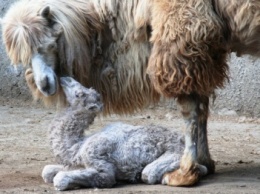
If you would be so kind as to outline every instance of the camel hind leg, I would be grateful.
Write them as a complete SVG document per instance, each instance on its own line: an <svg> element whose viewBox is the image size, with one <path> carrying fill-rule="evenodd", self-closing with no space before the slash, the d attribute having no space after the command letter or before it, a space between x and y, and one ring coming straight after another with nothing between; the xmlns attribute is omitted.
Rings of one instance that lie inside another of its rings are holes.
<svg viewBox="0 0 260 194"><path fill-rule="evenodd" d="M208 174L213 174L215 171L215 163L211 158L208 145L207 130L207 121L209 113L209 98L207 97L202 97L200 101L201 101L198 111L199 113L199 123L198 130L197 149L197 162L202 165L206 166L208 170Z"/></svg>
<svg viewBox="0 0 260 194"><path fill-rule="evenodd" d="M153 184L160 183L162 180L163 175L167 172L169 172L179 168L180 163L181 153L170 153L167 152L162 155L156 160L149 164L143 169L142 174L142 181L148 184Z"/></svg>
<svg viewBox="0 0 260 194"><path fill-rule="evenodd" d="M107 169L98 170L93 168L89 168L80 170L65 171L61 171L55 176L53 180L54 186L56 189L61 191L84 187L85 188L109 188L113 186L116 182L115 177L115 172L113 171L113 167L107 165Z"/></svg>
<svg viewBox="0 0 260 194"><path fill-rule="evenodd" d="M186 124L185 131L185 148L184 153L182 157L179 169L173 172L164 174L163 183L174 186L186 186L195 184L201 176L208 174L208 172L214 172L214 164L213 160L211 160L208 148L207 135L207 130L208 106L208 97L195 94L189 95L182 95L178 97L178 103L181 109L182 114Z"/></svg>
<svg viewBox="0 0 260 194"><path fill-rule="evenodd" d="M60 171L64 170L64 166L62 165L46 165L42 171L42 177L46 184L47 183L53 183L53 180L57 173Z"/></svg>

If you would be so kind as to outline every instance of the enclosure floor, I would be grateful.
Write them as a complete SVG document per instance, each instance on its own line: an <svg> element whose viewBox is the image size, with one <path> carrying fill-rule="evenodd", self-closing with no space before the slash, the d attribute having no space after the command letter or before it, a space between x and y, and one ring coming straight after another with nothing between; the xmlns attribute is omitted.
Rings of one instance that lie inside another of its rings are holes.
<svg viewBox="0 0 260 194"><path fill-rule="evenodd" d="M193 187L172 187L160 185L129 184L121 183L110 189L83 189L75 191L64 192L67 193L109 193L113 194L124 193L147 193L151 194L164 193L242 193L260 193L260 119L226 116L211 115L209 120L208 133L211 154L216 163L216 173L202 179L200 183ZM55 163L51 153L47 137L47 132L48 126L56 111L33 105L18 105L19 103L0 104L0 193L54 193L56 192L51 184L45 184L41 177L41 171L44 165ZM136 125L157 124L168 127L172 127L180 131L182 130L183 122L177 111L163 108L149 108L140 113L130 116L120 117L113 115L109 117L100 117L96 119L94 124L91 129L90 133L100 130L104 126L112 122L116 122L120 121Z"/></svg>

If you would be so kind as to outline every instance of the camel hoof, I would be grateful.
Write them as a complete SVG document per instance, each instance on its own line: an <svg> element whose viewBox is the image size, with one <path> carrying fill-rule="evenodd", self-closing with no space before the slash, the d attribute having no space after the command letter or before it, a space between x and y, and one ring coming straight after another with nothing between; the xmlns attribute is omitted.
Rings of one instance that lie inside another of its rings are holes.
<svg viewBox="0 0 260 194"><path fill-rule="evenodd" d="M181 168L175 171L168 173L167 173L163 176L162 183L163 184L171 186L190 186L196 184L199 180L200 177L206 175L208 172L206 167L198 164L195 164L197 165L193 165L188 171L186 171L182 169Z"/></svg>

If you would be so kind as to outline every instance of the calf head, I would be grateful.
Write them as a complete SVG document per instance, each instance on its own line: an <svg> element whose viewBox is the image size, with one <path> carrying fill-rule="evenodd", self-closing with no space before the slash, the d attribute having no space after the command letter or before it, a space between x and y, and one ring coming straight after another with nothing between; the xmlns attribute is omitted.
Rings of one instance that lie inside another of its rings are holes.
<svg viewBox="0 0 260 194"><path fill-rule="evenodd" d="M70 77L61 77L60 79L60 83L62 87L66 97L68 103L70 107L75 108L83 108L88 111L93 113L97 113L101 111L103 107L101 100L100 94L95 91L94 89L90 88L90 89L83 86L78 82L72 78Z"/></svg>

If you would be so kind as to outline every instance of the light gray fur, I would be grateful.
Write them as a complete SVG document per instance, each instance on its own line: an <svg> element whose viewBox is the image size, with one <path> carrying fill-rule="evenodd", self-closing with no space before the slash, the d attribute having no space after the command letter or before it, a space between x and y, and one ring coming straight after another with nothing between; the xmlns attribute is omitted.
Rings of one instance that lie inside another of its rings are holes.
<svg viewBox="0 0 260 194"><path fill-rule="evenodd" d="M42 175L45 182L53 182L56 189L61 190L73 189L80 187L111 187L118 181L124 181L135 182L142 181L148 184L161 183L163 174L178 168L184 148L184 142L182 136L177 133L165 128L153 125L147 126L135 126L122 123L114 123L104 128L103 130L88 137L84 137L84 132L93 122L95 117L102 109L102 105L99 95L95 90L85 88L71 78L61 78L61 84L65 92L69 107L60 113L53 121L49 131L51 146L57 160L60 165L47 165L43 170Z"/></svg>

